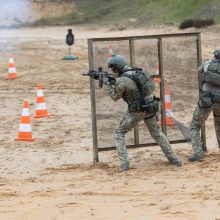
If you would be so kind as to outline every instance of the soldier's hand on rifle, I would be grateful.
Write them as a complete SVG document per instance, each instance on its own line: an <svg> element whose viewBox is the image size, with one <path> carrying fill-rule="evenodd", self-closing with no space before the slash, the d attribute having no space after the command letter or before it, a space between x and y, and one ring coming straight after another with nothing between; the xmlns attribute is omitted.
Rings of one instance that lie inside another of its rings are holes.
<svg viewBox="0 0 220 220"><path fill-rule="evenodd" d="M105 78L104 76L103 83L105 85L109 85L109 81L107 75Z"/></svg>
<svg viewBox="0 0 220 220"><path fill-rule="evenodd" d="M111 85L109 84L114 85L116 80L114 80L116 79L111 76L105 76L103 80L103 83L106 85Z"/></svg>
<svg viewBox="0 0 220 220"><path fill-rule="evenodd" d="M110 76L108 76L108 80L111 85L114 85L116 81L116 79L114 77Z"/></svg>

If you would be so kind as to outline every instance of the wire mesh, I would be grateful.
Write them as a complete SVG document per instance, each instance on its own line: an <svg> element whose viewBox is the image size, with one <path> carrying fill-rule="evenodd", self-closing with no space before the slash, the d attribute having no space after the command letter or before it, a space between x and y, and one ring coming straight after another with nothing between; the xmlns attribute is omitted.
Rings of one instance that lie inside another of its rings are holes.
<svg viewBox="0 0 220 220"><path fill-rule="evenodd" d="M177 122L179 122L184 126L188 127L192 117L192 114L194 110L198 100L198 85L197 62L197 58L196 37L187 37L177 38L174 37L172 38L163 39L163 63L164 69L165 87L165 91L169 90L171 108L170 109L173 119L174 117L173 124L175 125L167 125L167 134L170 140L176 140L184 138L180 128L179 127ZM188 137L189 139L189 132Z"/></svg>
<svg viewBox="0 0 220 220"><path fill-rule="evenodd" d="M169 89L170 108L169 115L166 113L166 118L172 116L173 125L166 125L168 138L171 140L178 140L186 137L190 120L198 98L198 79L197 68L198 58L196 41L197 37L197 34L194 35L186 36L175 36L166 38L166 36L162 37L163 59L163 70L165 81L165 90ZM92 60L94 69L102 66L104 71L109 71L107 68L107 60L113 53L123 55L130 65L132 62L131 55L133 59L133 66L141 67L151 75L158 74L159 57L158 52L158 36L150 38L132 39L134 43L134 50L132 56L130 49L129 38L125 39L113 38L109 40L102 39L92 42L93 56ZM97 133L98 148L106 148L114 146L113 132L118 125L123 113L127 108L127 106L122 99L114 103L109 96L105 87L100 89L96 80L95 85L96 115ZM140 144L154 143L154 141L151 137L146 126L143 122L139 122L139 140ZM134 132L133 130L126 133L126 145L134 145ZM156 82L155 96L160 96L160 83ZM185 129L184 132L179 129ZM168 99L165 96L165 101Z"/></svg>

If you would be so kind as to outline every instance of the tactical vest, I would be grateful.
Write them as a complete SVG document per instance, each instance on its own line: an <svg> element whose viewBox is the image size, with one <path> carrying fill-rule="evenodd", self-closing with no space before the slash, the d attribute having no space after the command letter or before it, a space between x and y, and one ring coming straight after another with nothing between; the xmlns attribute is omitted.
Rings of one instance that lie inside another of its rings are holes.
<svg viewBox="0 0 220 220"><path fill-rule="evenodd" d="M202 82L203 86L199 94L200 99L199 100L199 106L203 108L208 108L212 106L214 102L215 103L220 103L220 93L217 89L217 92L216 89L214 90L215 87L220 88L220 61L218 60L212 60L209 65L206 72L204 74L203 80Z"/></svg>
<svg viewBox="0 0 220 220"><path fill-rule="evenodd" d="M134 69L129 69L124 71L122 75L131 79L135 82L140 95L144 98L146 96L148 96L152 94L155 89L155 85L154 82L148 73L144 72L143 71L141 68L132 68ZM131 74L127 74L128 71L133 71L133 73Z"/></svg>
<svg viewBox="0 0 220 220"><path fill-rule="evenodd" d="M134 103L140 103L142 99L142 97L138 89L136 84L133 79L131 79L131 78L127 72L126 72L121 75L124 77L125 77L129 78L134 82L136 86L135 87L124 91L124 92L122 96L123 99L128 105Z"/></svg>
<svg viewBox="0 0 220 220"><path fill-rule="evenodd" d="M212 60L209 65L207 71L204 75L204 80L202 81L210 83L214 85L220 86L220 61L218 60Z"/></svg>
<svg viewBox="0 0 220 220"><path fill-rule="evenodd" d="M128 91L127 90L123 93L122 97L125 102L127 102L128 106L128 111L131 112L144 112L155 113L158 109L156 111L155 104L156 101L152 99L149 103L146 103L145 98L146 96L150 96L153 92L155 89L155 85L149 74L142 71L142 69L138 68L135 68L131 69L125 70L121 76L130 78L131 80L135 82L136 86L137 87ZM130 74L126 73L129 71L134 71Z"/></svg>

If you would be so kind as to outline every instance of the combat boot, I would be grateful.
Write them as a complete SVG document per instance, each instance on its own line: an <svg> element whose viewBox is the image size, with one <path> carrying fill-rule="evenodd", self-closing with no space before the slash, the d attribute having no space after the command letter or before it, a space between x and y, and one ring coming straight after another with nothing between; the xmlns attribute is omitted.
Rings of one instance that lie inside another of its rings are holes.
<svg viewBox="0 0 220 220"><path fill-rule="evenodd" d="M199 153L196 153L192 155L188 160L190 162L202 161L203 159L203 154Z"/></svg>
<svg viewBox="0 0 220 220"><path fill-rule="evenodd" d="M130 170L129 169L129 165L127 164L122 164L120 167L120 169L122 172Z"/></svg>
<svg viewBox="0 0 220 220"><path fill-rule="evenodd" d="M171 163L176 166L179 167L183 166L182 165L182 162L178 159L174 159L176 160L172 160Z"/></svg>

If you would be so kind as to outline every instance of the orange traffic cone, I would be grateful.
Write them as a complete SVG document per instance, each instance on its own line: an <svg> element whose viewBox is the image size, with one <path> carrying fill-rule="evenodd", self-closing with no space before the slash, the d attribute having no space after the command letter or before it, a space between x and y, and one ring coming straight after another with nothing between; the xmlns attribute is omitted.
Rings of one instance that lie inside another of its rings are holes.
<svg viewBox="0 0 220 220"><path fill-rule="evenodd" d="M43 91L43 87L42 85L38 85L37 88L37 97L36 101L37 105L36 104L36 109L34 117L35 118L49 117L51 116L48 112L47 105L46 105L44 96Z"/></svg>
<svg viewBox="0 0 220 220"><path fill-rule="evenodd" d="M109 45L108 49L108 53L107 57L110 58L111 58L113 54L113 50L111 45Z"/></svg>
<svg viewBox="0 0 220 220"><path fill-rule="evenodd" d="M170 90L169 88L165 88L165 103L166 119L166 125L174 126L172 125L174 125L173 114L171 108L171 103L170 94ZM160 119L160 124L162 124L161 117Z"/></svg>
<svg viewBox="0 0 220 220"><path fill-rule="evenodd" d="M33 138L32 137L32 132L30 123L29 106L27 101L24 101L22 114L21 119L20 125L19 128L18 137L14 140L21 141L27 141L31 142L36 140Z"/></svg>
<svg viewBox="0 0 220 220"><path fill-rule="evenodd" d="M9 55L8 70L8 74L7 79L11 79L16 78L18 77L16 71L15 62L14 64L14 59L13 55Z"/></svg>

